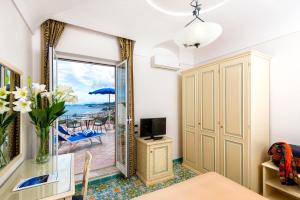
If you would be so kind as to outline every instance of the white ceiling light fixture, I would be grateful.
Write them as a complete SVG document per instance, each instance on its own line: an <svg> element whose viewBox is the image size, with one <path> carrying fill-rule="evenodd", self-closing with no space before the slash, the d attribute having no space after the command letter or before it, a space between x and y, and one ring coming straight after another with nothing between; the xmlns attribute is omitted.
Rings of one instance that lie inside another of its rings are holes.
<svg viewBox="0 0 300 200"><path fill-rule="evenodd" d="M194 19L185 26L183 30L177 33L174 39L175 43L180 46L187 47L197 47L195 48L203 47L213 42L214 41L221 35L222 31L222 27L218 24L210 22L206 22L199 17L201 9L201 4L197 1L199 0L193 0L190 4L194 9L193 13Z"/></svg>

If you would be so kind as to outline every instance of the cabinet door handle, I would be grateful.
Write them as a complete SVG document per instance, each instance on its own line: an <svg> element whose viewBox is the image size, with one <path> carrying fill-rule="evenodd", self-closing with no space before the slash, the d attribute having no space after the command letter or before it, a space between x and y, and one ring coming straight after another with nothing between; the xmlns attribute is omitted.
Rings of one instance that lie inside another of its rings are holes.
<svg viewBox="0 0 300 200"><path fill-rule="evenodd" d="M222 125L219 127L223 129L223 125Z"/></svg>
<svg viewBox="0 0 300 200"><path fill-rule="evenodd" d="M149 152L152 153L152 151Z"/></svg>

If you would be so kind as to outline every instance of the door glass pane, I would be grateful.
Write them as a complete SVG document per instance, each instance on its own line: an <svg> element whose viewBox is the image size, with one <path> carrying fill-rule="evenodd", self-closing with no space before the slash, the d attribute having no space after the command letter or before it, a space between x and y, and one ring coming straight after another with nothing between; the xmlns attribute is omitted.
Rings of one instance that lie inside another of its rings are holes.
<svg viewBox="0 0 300 200"><path fill-rule="evenodd" d="M116 122L116 156L117 166L126 176L127 170L127 136L127 62L124 62L117 66L116 71L116 104L117 110L116 108L117 113Z"/></svg>
<svg viewBox="0 0 300 200"><path fill-rule="evenodd" d="M57 64L57 58L55 53L55 49L53 47L49 47L49 58L48 62L49 68L49 90L50 92L54 91L56 87L57 81L56 76L57 78ZM53 156L54 160L57 160L58 144L58 136L56 130L58 130L58 120L54 123L55 128L52 127L50 131L49 142L49 155ZM52 169L49 170L52 170L53 172L57 171L58 166L58 162L53 162Z"/></svg>
<svg viewBox="0 0 300 200"><path fill-rule="evenodd" d="M50 48L49 52L50 51L52 51L52 68L49 69L52 69L51 77L50 90L54 92L57 86L57 61L58 59L54 48ZM53 129L52 130L52 136L54 137L50 137L51 139L52 150L52 154L53 156L57 156L58 154L58 133L54 130L58 130L58 119L55 124L55 128Z"/></svg>

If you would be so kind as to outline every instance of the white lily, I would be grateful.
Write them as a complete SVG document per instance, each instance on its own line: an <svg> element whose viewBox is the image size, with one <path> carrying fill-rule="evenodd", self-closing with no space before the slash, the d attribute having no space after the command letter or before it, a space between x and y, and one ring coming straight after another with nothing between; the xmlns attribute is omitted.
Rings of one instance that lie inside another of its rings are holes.
<svg viewBox="0 0 300 200"><path fill-rule="evenodd" d="M75 103L78 102L78 97L74 94L70 94L65 97L65 102Z"/></svg>
<svg viewBox="0 0 300 200"><path fill-rule="evenodd" d="M38 94L46 91L46 85L42 84L34 83L32 83L32 91L34 95L37 95Z"/></svg>
<svg viewBox="0 0 300 200"><path fill-rule="evenodd" d="M50 98L52 97L52 93L50 92L43 92L42 94L41 92L41 97L45 97Z"/></svg>
<svg viewBox="0 0 300 200"><path fill-rule="evenodd" d="M56 95L60 97L63 97L69 94L74 92L72 88L73 87L63 85L62 86L58 86L55 92Z"/></svg>
<svg viewBox="0 0 300 200"><path fill-rule="evenodd" d="M46 97L51 105L52 101L52 92L43 92L42 94L41 92L41 96L42 98Z"/></svg>
<svg viewBox="0 0 300 200"><path fill-rule="evenodd" d="M16 87L16 91L13 92L14 96L15 94L15 99L25 99L27 98L28 90L27 92L27 87L23 87L23 88Z"/></svg>
<svg viewBox="0 0 300 200"><path fill-rule="evenodd" d="M0 98L2 99L6 99L8 94L10 94L10 92L6 90L6 86L4 86L0 88Z"/></svg>
<svg viewBox="0 0 300 200"><path fill-rule="evenodd" d="M30 108L31 102L32 101L27 101L24 99L18 99L20 100L14 102L12 103L16 106L12 108L14 109L12 110L17 111L22 113L26 113L31 111L31 106Z"/></svg>
<svg viewBox="0 0 300 200"><path fill-rule="evenodd" d="M2 100L0 100L0 114L2 114L9 111L11 109L6 106L6 105L10 103Z"/></svg>

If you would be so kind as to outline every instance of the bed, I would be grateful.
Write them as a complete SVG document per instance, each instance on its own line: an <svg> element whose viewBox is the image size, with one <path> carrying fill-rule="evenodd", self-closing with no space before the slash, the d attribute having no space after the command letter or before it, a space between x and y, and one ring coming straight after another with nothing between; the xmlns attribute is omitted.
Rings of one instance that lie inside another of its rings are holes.
<svg viewBox="0 0 300 200"><path fill-rule="evenodd" d="M154 192L143 195L139 197L135 198L135 200L265 200L267 199L254 192L214 172L210 172L205 174L197 176L188 180Z"/></svg>

